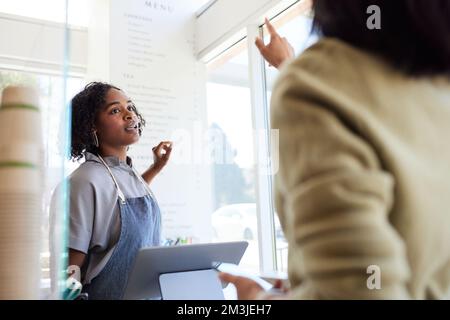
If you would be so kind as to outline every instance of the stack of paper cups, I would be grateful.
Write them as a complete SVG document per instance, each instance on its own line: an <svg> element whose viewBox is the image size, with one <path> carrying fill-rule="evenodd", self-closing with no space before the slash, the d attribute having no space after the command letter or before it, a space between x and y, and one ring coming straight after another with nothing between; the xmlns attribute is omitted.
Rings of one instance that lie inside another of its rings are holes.
<svg viewBox="0 0 450 320"><path fill-rule="evenodd" d="M43 148L40 110L38 106L38 95L33 89L25 87L8 87L3 91L0 109L0 299L35 299L39 298L41 228L43 183L42 178L42 162Z"/></svg>

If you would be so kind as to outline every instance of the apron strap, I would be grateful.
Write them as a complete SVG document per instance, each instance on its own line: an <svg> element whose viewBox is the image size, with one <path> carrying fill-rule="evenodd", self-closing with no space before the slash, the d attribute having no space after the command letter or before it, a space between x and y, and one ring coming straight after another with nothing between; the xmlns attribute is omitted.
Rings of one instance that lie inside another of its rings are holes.
<svg viewBox="0 0 450 320"><path fill-rule="evenodd" d="M120 188L118 183L109 167L104 160L100 155L97 155L100 160L106 168L108 171L114 182L116 186L117 191L122 204L125 204L125 197L123 193ZM151 198L156 202L156 198L148 185L144 180L141 175L137 172L134 166L131 166L132 170L135 175L140 181L144 186Z"/></svg>
<svg viewBox="0 0 450 320"><path fill-rule="evenodd" d="M159 207L158 201L157 200L150 188L148 184L147 183L137 171L133 165L132 169L134 173L144 186L148 192L150 196L158 207Z"/></svg>
<svg viewBox="0 0 450 320"><path fill-rule="evenodd" d="M133 165L132 169L137 178L139 179L144 186L150 196L156 201L156 199L148 184L144 180L141 175L137 172L134 166Z"/></svg>
<svg viewBox="0 0 450 320"><path fill-rule="evenodd" d="M108 171L114 182L116 186L117 192L118 190L118 195L122 204L125 204L126 202L125 197L118 184L112 172L109 167L101 156L98 153L98 157L101 161Z"/></svg>

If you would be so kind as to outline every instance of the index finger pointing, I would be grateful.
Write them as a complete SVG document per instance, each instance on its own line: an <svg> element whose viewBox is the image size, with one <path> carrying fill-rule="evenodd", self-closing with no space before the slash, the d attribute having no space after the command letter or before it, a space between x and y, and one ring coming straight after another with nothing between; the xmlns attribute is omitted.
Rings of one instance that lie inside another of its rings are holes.
<svg viewBox="0 0 450 320"><path fill-rule="evenodd" d="M256 37L255 42L255 44L260 51L262 51L266 48L265 47L263 40L260 37Z"/></svg>
<svg viewBox="0 0 450 320"><path fill-rule="evenodd" d="M276 36L278 36L278 34L275 28L274 27L267 18L265 18L265 22L268 30L271 37Z"/></svg>

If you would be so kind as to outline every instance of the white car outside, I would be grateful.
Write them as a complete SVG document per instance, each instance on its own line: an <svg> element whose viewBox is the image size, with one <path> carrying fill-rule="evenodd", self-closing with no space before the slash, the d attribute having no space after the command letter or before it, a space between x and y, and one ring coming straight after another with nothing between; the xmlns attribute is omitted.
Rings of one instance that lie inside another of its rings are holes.
<svg viewBox="0 0 450 320"><path fill-rule="evenodd" d="M256 203L240 203L225 206L218 209L212 214L212 222L214 237L219 240L256 240L257 236ZM285 241L277 215L275 213L275 233L277 240L283 240Z"/></svg>

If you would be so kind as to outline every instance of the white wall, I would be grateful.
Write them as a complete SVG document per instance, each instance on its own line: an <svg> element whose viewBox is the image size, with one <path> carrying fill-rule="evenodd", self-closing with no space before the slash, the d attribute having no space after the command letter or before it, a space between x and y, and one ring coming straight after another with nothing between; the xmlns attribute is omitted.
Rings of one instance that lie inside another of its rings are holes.
<svg viewBox="0 0 450 320"><path fill-rule="evenodd" d="M86 78L87 82L94 81L99 81L110 82L110 4L110 0L90 0L89 9L89 20L88 45L86 49L87 57L87 71Z"/></svg>
<svg viewBox="0 0 450 320"><path fill-rule="evenodd" d="M34 71L39 72L61 74L64 58L64 24L0 13L0 68L5 69ZM86 73L87 51L87 28L71 27L69 33L70 42L69 63L69 74L74 75L81 75Z"/></svg>

